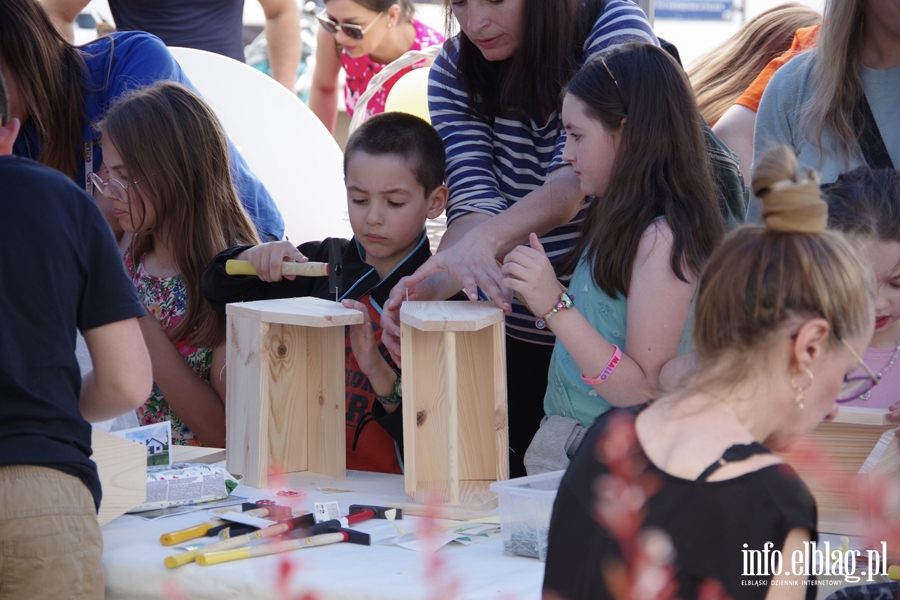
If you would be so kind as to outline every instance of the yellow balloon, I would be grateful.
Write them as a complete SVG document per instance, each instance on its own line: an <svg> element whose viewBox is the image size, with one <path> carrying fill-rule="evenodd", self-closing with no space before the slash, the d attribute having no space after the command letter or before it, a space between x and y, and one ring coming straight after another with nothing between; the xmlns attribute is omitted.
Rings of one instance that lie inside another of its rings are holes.
<svg viewBox="0 0 900 600"><path fill-rule="evenodd" d="M385 103L385 112L404 112L421 118L430 123L430 118L427 99L427 89L429 68L416 68L400 77L388 93Z"/></svg>

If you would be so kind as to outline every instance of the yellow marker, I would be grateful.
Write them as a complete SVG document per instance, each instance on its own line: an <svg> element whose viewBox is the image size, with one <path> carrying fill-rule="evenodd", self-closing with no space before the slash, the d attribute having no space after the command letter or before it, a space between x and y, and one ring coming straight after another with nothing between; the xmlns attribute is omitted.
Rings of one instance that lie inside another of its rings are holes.
<svg viewBox="0 0 900 600"><path fill-rule="evenodd" d="M185 529L169 533L163 534L160 538L160 543L165 546L173 546L185 541L205 536L209 530L217 525L209 522Z"/></svg>
<svg viewBox="0 0 900 600"><path fill-rule="evenodd" d="M294 275L314 277L315 276L328 276L328 264L319 262L307 262L303 263L285 262L282 265L282 275ZM258 275L251 261L230 259L226 261L225 270L228 275Z"/></svg>
<svg viewBox="0 0 900 600"><path fill-rule="evenodd" d="M887 571L888 577L891 581L896 581L900 580L900 565L890 565Z"/></svg>

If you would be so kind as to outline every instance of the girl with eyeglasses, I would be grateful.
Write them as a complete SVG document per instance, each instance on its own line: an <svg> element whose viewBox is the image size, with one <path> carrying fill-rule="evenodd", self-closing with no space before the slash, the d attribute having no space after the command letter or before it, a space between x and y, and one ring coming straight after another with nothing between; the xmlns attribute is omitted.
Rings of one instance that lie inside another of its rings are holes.
<svg viewBox="0 0 900 600"><path fill-rule="evenodd" d="M829 207L829 227L844 232L854 244L874 272L877 284L875 312L875 333L863 356L865 363L881 380L878 386L869 390L860 389L845 398L850 406L891 409L894 418L900 418L900 367L897 363L900 358L900 173L892 169L875 170L866 165L840 175L835 183L827 187L826 197ZM853 375L860 386L867 381L865 370L861 369Z"/></svg>
<svg viewBox="0 0 900 600"><path fill-rule="evenodd" d="M148 314L139 321L152 360L154 383L152 394L136 412L142 425L171 420L173 443L219 447L225 446L225 316L215 312L200 292L200 278L207 264L217 253L237 244L261 243L237 196L228 165L226 135L212 110L195 93L178 83L161 82L125 97L111 109L99 126L107 180L93 174L92 181L112 204L114 217L131 239L123 260Z"/></svg>
<svg viewBox="0 0 900 600"><path fill-rule="evenodd" d="M344 101L348 115L352 116L359 98L366 89L371 79L389 63L411 50L419 50L444 42L444 36L413 18L414 8L411 0L325 0L325 10L318 15L319 27L317 39L315 68L309 103L311 109L332 133L336 124L338 105L339 75L342 68L345 72ZM410 67L399 71L384 84L379 92L370 99L367 106L368 117L383 112L386 98L395 82L414 67Z"/></svg>
<svg viewBox="0 0 900 600"><path fill-rule="evenodd" d="M818 182L785 147L760 158L753 177L753 192L762 200L763 225L744 226L732 232L710 257L699 279L693 334L697 363L676 390L654 401L634 419L620 412L592 426L561 483L551 519L544 585L544 598L596 598L629 597L628 588L637 582L615 574L624 554L634 552L661 562L659 573L671 567L671 577L646 584L675 585L681 598L709 597L815 599L817 588L806 581L812 565L795 567L789 560L816 536L816 502L795 471L770 451L779 450L836 413L836 400L861 387L851 379L873 334L875 283L869 268L842 234L825 229L828 209L820 196ZM632 535L621 535L624 518L614 519L616 492L633 483L647 485L633 510L642 514ZM782 567L747 571L747 555L780 550ZM656 553L641 542L627 548L619 543L639 536L654 536ZM871 388L874 375L865 375Z"/></svg>
<svg viewBox="0 0 900 600"><path fill-rule="evenodd" d="M13 148L13 154L34 160L62 172L90 194L94 191L89 177L103 163L103 154L96 132L91 124L104 118L111 105L126 93L158 81L175 81L192 87L185 74L159 38L141 31L123 31L104 36L81 47L72 46L57 29L41 2L33 0L2 0L0 4L0 76L4 77L9 93L12 116L19 119L22 126ZM278 208L260 180L253 174L235 146L229 141L229 160L238 195L261 236L277 240L284 236L284 223ZM108 205L100 194L94 194L95 201L113 228L117 238L122 237Z"/></svg>

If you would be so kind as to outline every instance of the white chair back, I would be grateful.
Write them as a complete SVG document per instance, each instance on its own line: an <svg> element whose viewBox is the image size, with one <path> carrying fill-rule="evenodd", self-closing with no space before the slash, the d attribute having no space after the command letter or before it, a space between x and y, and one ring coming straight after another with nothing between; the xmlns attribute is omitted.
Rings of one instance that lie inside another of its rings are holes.
<svg viewBox="0 0 900 600"><path fill-rule="evenodd" d="M392 62L388 64L377 74L371 79L366 89L359 98L355 106L354 113L349 126L348 137L361 125L367 120L367 108L369 100L381 89L383 84L401 70L424 60L428 61L428 67L439 54L442 48L442 44L436 44L420 50L412 50L408 51Z"/></svg>
<svg viewBox="0 0 900 600"><path fill-rule="evenodd" d="M336 236L349 238L353 235L348 223L343 217L347 204L342 165L343 155L335 140L310 109L288 90L266 75L244 64L229 58L201 50L173 47L170 51L194 85L219 117L225 130L252 170L266 187L283 215L286 235L294 244Z"/></svg>

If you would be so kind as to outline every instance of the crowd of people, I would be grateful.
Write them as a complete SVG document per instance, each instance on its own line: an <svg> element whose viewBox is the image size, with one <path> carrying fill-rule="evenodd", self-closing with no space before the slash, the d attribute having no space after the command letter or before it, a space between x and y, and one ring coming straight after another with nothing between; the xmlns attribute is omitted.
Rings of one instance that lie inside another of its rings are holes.
<svg viewBox="0 0 900 600"><path fill-rule="evenodd" d="M643 511L643 527L665 533L673 549L672 576L681 597L697 597L710 581L734 598L815 597L813 585L742 586L742 550L770 543L786 556L816 537L816 503L796 473L775 454L834 414L839 403L884 409L900 420L900 203L900 5L886 0L827 0L823 15L797 5L780 6L750 21L739 33L686 74L673 47L657 37L643 12L629 0L446 0L460 33L447 40L416 20L409 0L324 0L311 107L328 127L335 125L339 70L346 70L348 111L376 73L406 51L444 42L428 76L431 124L410 114L384 112L384 93L368 103L369 119L348 139L343 164L352 237L288 243L279 211L160 39L144 31L122 31L75 48L64 35L67 10L81 1L0 1L0 205L8 231L0 242L0 532L14 577L2 585L15 597L103 597L102 538L93 515L102 496L90 449L90 424L134 409L142 423L172 421L173 443L225 447L225 305L230 302L301 296L334 298L324 279L282 276L282 262L326 261L339 251L344 269L338 300L365 317L346 331L346 448L348 469L403 473L401 306L405 300L489 301L505 311L510 476L566 469L554 508L544 584L545 598L623 598L608 566L630 554L602 509L596 482L617 470L604 439L631 440L627 454L658 482ZM435 256L431 254L424 223L447 212L448 229ZM81 378L74 355L76 330L87 342L94 370ZM258 277L228 275L224 263L234 257L252 262ZM777 583L806 583L807 575L782 574ZM749 181L746 198L730 181Z"/></svg>

